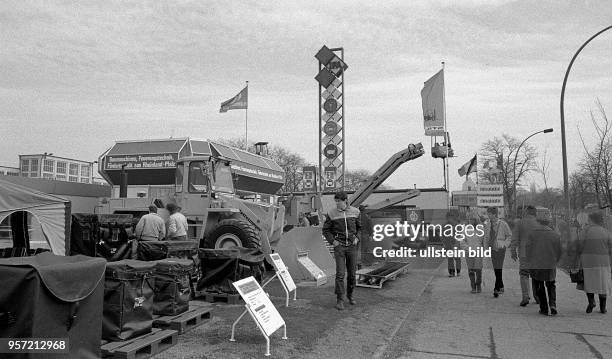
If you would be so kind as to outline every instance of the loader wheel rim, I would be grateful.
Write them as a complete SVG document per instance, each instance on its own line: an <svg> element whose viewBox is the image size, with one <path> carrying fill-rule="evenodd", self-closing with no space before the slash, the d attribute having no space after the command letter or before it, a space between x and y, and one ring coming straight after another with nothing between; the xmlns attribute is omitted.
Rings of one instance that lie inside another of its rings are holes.
<svg viewBox="0 0 612 359"><path fill-rule="evenodd" d="M216 240L215 247L216 248L221 248L219 249L237 247L242 247L242 242L238 236L234 234L230 233L226 233L222 235Z"/></svg>

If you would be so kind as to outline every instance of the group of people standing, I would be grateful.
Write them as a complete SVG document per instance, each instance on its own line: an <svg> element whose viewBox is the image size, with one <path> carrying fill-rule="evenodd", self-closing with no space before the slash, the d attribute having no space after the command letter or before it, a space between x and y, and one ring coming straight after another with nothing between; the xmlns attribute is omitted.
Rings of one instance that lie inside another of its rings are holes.
<svg viewBox="0 0 612 359"><path fill-rule="evenodd" d="M136 239L145 241L170 240L187 240L188 223L186 218L180 211L180 207L172 203L166 204L166 210L170 213L166 222L157 212L157 207L152 205L148 207L149 213L141 217L136 227L135 233Z"/></svg>
<svg viewBox="0 0 612 359"><path fill-rule="evenodd" d="M522 295L520 306L525 307L530 303L530 289L542 315L554 315L558 313L556 302L556 269L562 256L562 248L560 234L552 228L552 219L548 213L539 216L535 207L527 206L523 216L514 224L513 229L502 219L498 218L497 208L492 207L487 209L487 219L483 224L478 214L470 214L463 220L463 224L484 225L484 235L479 235L475 232L465 236L462 242L450 237L444 239L445 248L461 247L463 249L490 248L492 266L496 277L492 296L497 297L504 292L503 269L506 251L510 251L511 259L519 261L519 277ZM596 306L594 294L598 294L600 313L606 313L606 298L612 289L611 271L612 255L612 235L604 226L602 212L593 212L588 215L588 223L581 230L575 245L575 255L580 268L578 287L586 292L588 302L586 312L591 313ZM482 278L483 258L479 257L474 258L466 257L472 293L480 293L482 289ZM460 276L461 262L459 258L448 258L449 277ZM448 211L447 222L453 226L462 222L458 211Z"/></svg>

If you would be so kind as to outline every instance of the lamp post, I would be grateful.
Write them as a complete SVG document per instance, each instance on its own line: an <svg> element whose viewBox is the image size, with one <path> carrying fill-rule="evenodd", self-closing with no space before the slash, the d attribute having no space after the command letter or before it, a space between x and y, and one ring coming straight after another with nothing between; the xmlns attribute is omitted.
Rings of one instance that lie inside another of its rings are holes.
<svg viewBox="0 0 612 359"><path fill-rule="evenodd" d="M523 140L517 148L515 154L513 162L513 206L514 214L515 216L517 211L516 198L516 180L517 182L516 175L516 163L519 151L523 144L530 138L540 133L549 133L553 132L553 128L549 128L539 131L538 131L530 135Z"/></svg>
<svg viewBox="0 0 612 359"><path fill-rule="evenodd" d="M560 101L560 113L561 127L562 149L563 169L564 191L565 201L567 208L567 220L569 221L571 212L570 203L569 190L568 171L565 133L564 110L564 100L566 84L568 79L569 73L574 62L578 55L587 44L600 34L612 28L612 26L608 26L595 34L582 44L580 48L576 51L569 64L565 74L562 86Z"/></svg>

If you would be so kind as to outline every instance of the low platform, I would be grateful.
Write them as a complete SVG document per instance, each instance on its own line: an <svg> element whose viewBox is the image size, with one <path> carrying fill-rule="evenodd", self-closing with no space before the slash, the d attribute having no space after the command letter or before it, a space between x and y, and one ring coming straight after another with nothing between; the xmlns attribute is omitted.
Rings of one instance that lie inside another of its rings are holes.
<svg viewBox="0 0 612 359"><path fill-rule="evenodd" d="M178 334L183 334L188 331L210 321L212 317L211 308L191 304L189 310L183 313L173 316L161 316L153 320L153 327L157 328L177 330Z"/></svg>
<svg viewBox="0 0 612 359"><path fill-rule="evenodd" d="M124 341L109 342L101 346L102 357L116 359L144 359L149 358L177 344L178 338L178 332L175 330L164 330L153 328L152 332L141 336Z"/></svg>
<svg viewBox="0 0 612 359"><path fill-rule="evenodd" d="M356 274L357 276L357 281L356 286L380 289L387 280L394 280L401 274L405 273L409 267L409 263L401 262L386 262L376 267L358 270Z"/></svg>

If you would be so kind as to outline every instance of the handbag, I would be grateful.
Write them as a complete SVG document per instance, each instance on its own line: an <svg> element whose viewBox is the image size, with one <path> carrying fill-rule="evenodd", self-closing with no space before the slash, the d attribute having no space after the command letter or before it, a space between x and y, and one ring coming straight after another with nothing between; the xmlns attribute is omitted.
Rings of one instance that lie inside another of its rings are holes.
<svg viewBox="0 0 612 359"><path fill-rule="evenodd" d="M582 269L578 269L580 270L570 270L569 273L571 283L583 283L584 281L584 273Z"/></svg>

